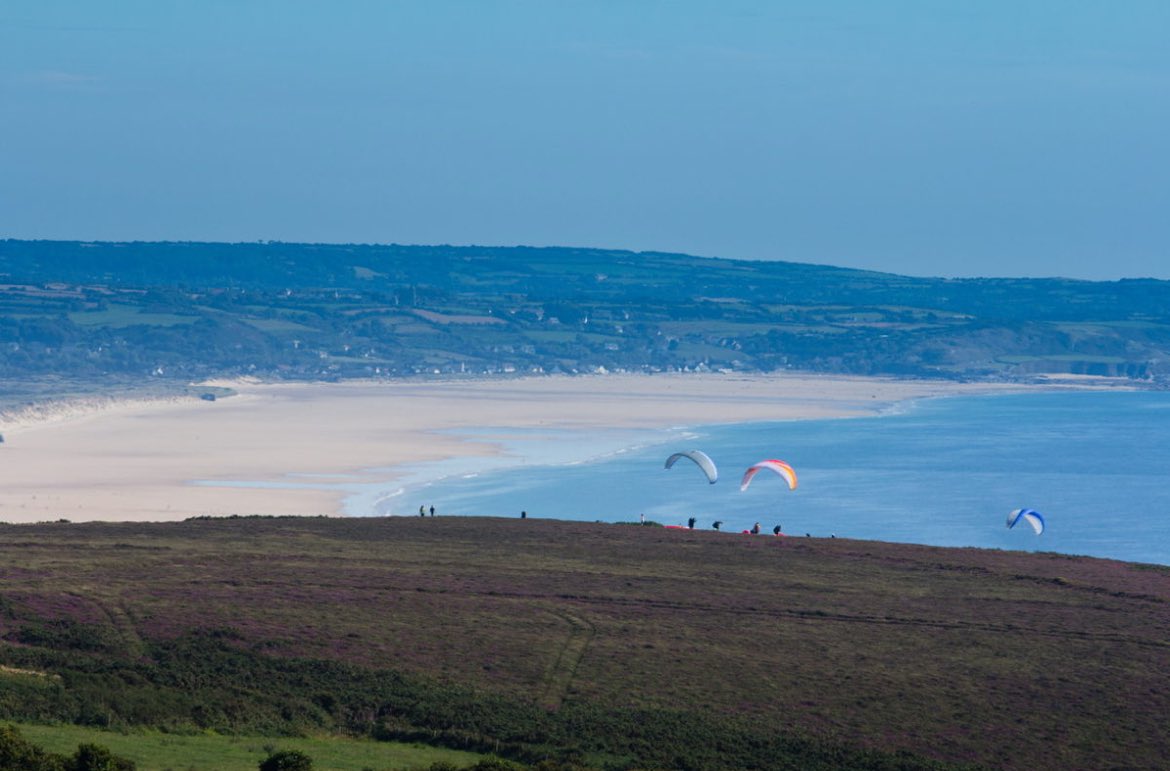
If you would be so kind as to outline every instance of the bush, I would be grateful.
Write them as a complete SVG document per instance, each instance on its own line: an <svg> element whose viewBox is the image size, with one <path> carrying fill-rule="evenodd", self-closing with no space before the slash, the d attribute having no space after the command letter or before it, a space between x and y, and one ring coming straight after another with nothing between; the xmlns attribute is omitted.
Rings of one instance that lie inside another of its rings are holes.
<svg viewBox="0 0 1170 771"><path fill-rule="evenodd" d="M259 764L259 771L312 771L313 767L311 758L302 752L294 750L275 752Z"/></svg>
<svg viewBox="0 0 1170 771"><path fill-rule="evenodd" d="M104 746L93 744L82 744L71 759L66 764L67 771L135 771L135 764L131 761L114 755Z"/></svg>
<svg viewBox="0 0 1170 771"><path fill-rule="evenodd" d="M17 729L11 726L0 726L0 771L65 771L64 758L48 753L24 739Z"/></svg>

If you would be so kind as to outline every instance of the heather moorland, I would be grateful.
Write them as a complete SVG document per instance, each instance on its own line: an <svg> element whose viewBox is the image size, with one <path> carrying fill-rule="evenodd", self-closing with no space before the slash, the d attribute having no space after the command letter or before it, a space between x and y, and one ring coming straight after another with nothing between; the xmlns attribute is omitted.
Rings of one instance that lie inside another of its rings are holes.
<svg viewBox="0 0 1170 771"><path fill-rule="evenodd" d="M23 721L276 736L333 733L415 741L494 753L529 763L548 758L600 768L899 768L981 765L1002 768L1158 767L1169 748L1163 720L1170 709L1170 568L1055 555L940 548L834 539L756 537L708 531L536 520L441 518L228 518L166 523L54 523L0 526L1 717Z"/></svg>

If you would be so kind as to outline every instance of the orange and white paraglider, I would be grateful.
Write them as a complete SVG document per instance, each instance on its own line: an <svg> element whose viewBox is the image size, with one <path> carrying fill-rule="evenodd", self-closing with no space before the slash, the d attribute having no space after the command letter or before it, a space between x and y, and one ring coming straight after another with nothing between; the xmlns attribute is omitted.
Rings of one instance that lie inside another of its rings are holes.
<svg viewBox="0 0 1170 771"><path fill-rule="evenodd" d="M749 467L745 472L741 481L740 488L742 492L747 489L753 479L760 471L769 470L782 477L787 483L790 490L796 489L798 483L796 473L790 465L782 460L768 459L759 462Z"/></svg>

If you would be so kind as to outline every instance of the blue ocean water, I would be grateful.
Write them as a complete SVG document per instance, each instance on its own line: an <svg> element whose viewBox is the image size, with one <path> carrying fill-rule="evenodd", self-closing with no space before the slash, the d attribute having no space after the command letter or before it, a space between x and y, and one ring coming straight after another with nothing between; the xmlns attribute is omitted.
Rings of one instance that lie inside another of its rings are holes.
<svg viewBox="0 0 1170 771"><path fill-rule="evenodd" d="M457 460L417 467L393 493L368 491L351 499L351 514L413 514L423 504L447 515L527 516L604 522L637 521L640 515L663 524L684 524L691 515L704 530L720 519L723 531L740 532L758 521L766 534L778 523L788 535L836 536L923 544L1047 551L1170 565L1170 394L1162 392L1049 392L922 400L905 404L889 414L865 418L686 427L666 431L562 433L485 430L479 438L493 437L508 449L502 458ZM791 492L776 475L761 473L744 493L739 490L740 475L748 465L765 458L782 458L797 470L800 486ZM667 471L662 464L671 451L702 448L720 466L720 481L710 486L697 467L683 460ZM1023 523L1008 531L1007 512L1022 507L1040 510L1047 520L1047 529L1039 537Z"/></svg>

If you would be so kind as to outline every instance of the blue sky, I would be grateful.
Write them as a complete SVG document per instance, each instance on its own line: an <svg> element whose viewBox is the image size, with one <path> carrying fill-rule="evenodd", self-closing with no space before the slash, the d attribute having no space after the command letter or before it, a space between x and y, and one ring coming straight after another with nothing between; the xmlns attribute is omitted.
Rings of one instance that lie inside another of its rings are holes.
<svg viewBox="0 0 1170 771"><path fill-rule="evenodd" d="M1163 0L808 1L343 0L6 0L0 7L0 238L574 245L823 263L919 275L1060 275L1092 279L1170 275L1170 5Z"/></svg>

